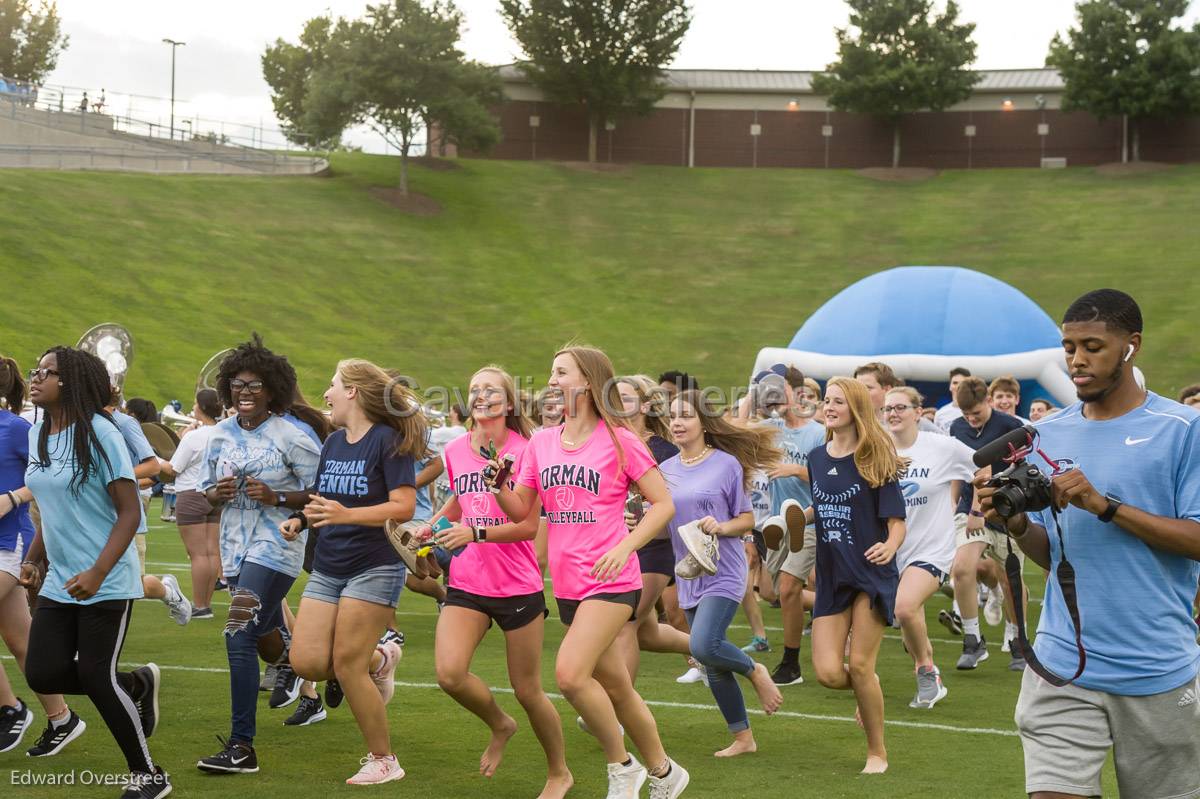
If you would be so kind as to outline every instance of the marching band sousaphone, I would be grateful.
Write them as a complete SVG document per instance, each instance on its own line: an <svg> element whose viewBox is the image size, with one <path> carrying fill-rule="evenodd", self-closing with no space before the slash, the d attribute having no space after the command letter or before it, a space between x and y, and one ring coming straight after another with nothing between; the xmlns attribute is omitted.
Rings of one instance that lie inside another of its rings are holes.
<svg viewBox="0 0 1200 799"><path fill-rule="evenodd" d="M76 345L77 349L93 354L103 362L109 374L112 385L121 391L134 355L133 339L131 333L123 326L113 323L102 323L91 328L83 334Z"/></svg>

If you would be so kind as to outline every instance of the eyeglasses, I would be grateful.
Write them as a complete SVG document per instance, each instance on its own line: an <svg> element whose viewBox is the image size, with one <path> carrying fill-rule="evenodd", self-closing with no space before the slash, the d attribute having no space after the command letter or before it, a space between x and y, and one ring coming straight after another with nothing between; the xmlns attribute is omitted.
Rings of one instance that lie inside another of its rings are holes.
<svg viewBox="0 0 1200 799"><path fill-rule="evenodd" d="M890 414L894 412L899 413L903 413L913 408L914 406L903 404L898 404L896 405L889 405L882 408L883 414Z"/></svg>
<svg viewBox="0 0 1200 799"><path fill-rule="evenodd" d="M229 383L231 393L239 393L246 390L253 394L259 394L263 391L264 385L262 380L245 381L238 379L232 379Z"/></svg>
<svg viewBox="0 0 1200 799"><path fill-rule="evenodd" d="M51 375L60 376L60 372L59 371L47 368L37 368L29 371L28 377L30 382L41 382L45 380Z"/></svg>

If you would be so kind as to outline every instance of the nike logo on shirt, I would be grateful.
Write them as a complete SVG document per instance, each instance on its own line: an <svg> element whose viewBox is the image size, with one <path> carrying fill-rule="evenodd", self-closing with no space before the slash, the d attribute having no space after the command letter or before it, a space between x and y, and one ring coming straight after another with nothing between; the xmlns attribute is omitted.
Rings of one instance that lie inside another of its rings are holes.
<svg viewBox="0 0 1200 799"><path fill-rule="evenodd" d="M1151 440L1152 437L1140 438L1135 439L1127 436L1124 443L1128 446L1133 446Z"/></svg>

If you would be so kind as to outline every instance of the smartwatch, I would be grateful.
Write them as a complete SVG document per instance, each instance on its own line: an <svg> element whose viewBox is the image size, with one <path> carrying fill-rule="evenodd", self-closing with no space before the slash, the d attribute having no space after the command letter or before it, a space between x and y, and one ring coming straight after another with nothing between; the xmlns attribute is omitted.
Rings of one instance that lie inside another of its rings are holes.
<svg viewBox="0 0 1200 799"><path fill-rule="evenodd" d="M276 507L284 507L286 503L287 497L285 492L279 491L281 492L276 492Z"/></svg>
<svg viewBox="0 0 1200 799"><path fill-rule="evenodd" d="M1124 504L1121 500L1111 495L1107 494L1105 496L1108 501L1108 505L1104 512L1097 517L1102 523L1111 523L1119 509Z"/></svg>
<svg viewBox="0 0 1200 799"><path fill-rule="evenodd" d="M473 528L473 541L479 543L486 542L486 536L487 532L486 528Z"/></svg>

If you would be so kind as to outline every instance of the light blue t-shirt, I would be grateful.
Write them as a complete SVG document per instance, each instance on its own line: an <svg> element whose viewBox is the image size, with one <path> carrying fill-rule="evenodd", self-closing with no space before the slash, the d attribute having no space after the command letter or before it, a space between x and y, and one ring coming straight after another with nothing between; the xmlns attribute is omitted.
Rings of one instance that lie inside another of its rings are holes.
<svg viewBox="0 0 1200 799"><path fill-rule="evenodd" d="M1153 548L1115 523L1105 523L1083 509L1070 506L1059 515L1068 558L1075 570L1083 642L1087 655L1086 669L1077 683L1086 688L1119 695L1140 696L1170 691L1194 679L1200 666L1200 648L1196 644L1197 627L1190 613L1200 577L1200 562ZM1200 520L1200 412L1149 392L1143 405L1119 418L1102 421L1086 420L1078 403L1036 423L1042 451L1066 468L1080 468L1095 488L1147 513L1170 518ZM1042 663L1061 677L1073 675L1077 664L1073 627L1056 579L1049 579L1034 649ZM1050 510L1031 515L1031 520L1047 528L1053 573L1062 557ZM1048 473L1051 468L1036 454L1031 461Z"/></svg>
<svg viewBox="0 0 1200 799"><path fill-rule="evenodd" d="M297 426L275 414L253 430L244 430L235 417L218 422L209 440L202 463L204 476L200 490L208 490L223 476L252 477L265 483L275 491L298 491L311 488L315 481L320 452L319 447ZM247 496L243 487L223 508L220 525L220 548L224 575L239 575L244 561L250 561L293 577L298 576L303 562L307 531L291 542L284 540L277 529L293 511L287 508L265 506Z"/></svg>
<svg viewBox="0 0 1200 799"><path fill-rule="evenodd" d="M808 453L825 443L826 429L822 424L811 421L799 428L789 428L780 420L769 420L768 423L776 426L781 430L777 444L784 452L783 463L808 467ZM769 488L771 511L773 515L780 513L782 503L787 499L796 499L805 509L813 503L810 482L796 477L770 479Z"/></svg>
<svg viewBox="0 0 1200 799"><path fill-rule="evenodd" d="M155 458L156 454L144 433L139 422L132 417L120 411L114 411L111 415L123 438L132 464L134 468L149 458ZM139 500L139 509L140 519L137 534L145 534L148 530L144 503Z"/></svg>
<svg viewBox="0 0 1200 799"><path fill-rule="evenodd" d="M109 484L121 479L134 480L133 469L124 439L116 425L97 413L91 421L101 447L92 444L93 473L78 486L78 495L71 490L74 462L73 430L69 428L48 438L47 453L51 463L44 468L38 464L38 439L44 420L34 424L29 432L30 461L24 483L32 492L40 510L43 540L50 566L41 591L42 596L61 603L91 604L103 601L141 598L143 594L138 557L134 545L128 548L105 579L96 595L86 600L76 600L68 594L64 586L70 578L93 567L106 544L117 518L117 511L107 490Z"/></svg>

